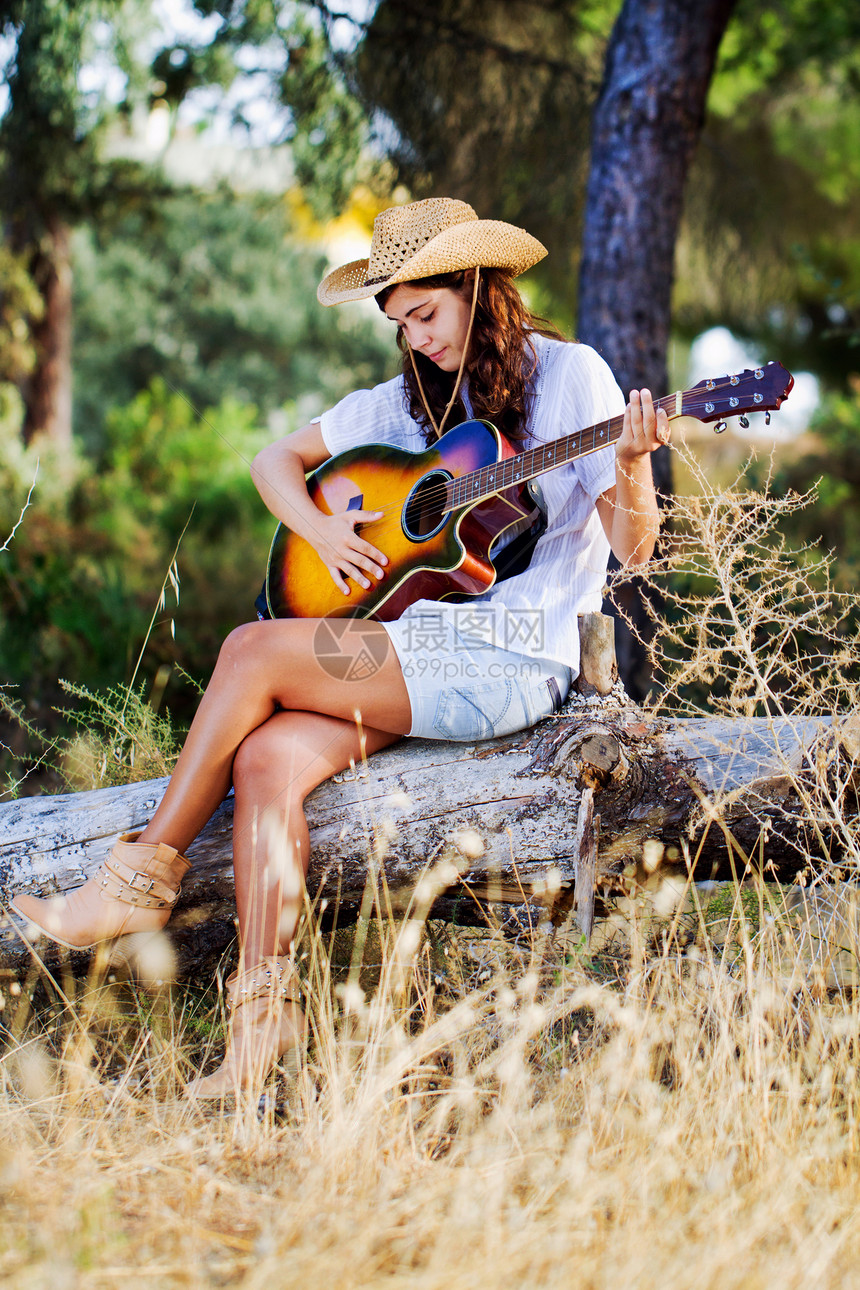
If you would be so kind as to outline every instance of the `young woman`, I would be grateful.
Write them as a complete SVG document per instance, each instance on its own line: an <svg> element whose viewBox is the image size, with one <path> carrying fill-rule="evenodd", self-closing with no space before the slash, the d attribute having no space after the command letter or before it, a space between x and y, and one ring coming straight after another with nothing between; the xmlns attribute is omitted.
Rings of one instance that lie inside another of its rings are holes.
<svg viewBox="0 0 860 1290"><path fill-rule="evenodd" d="M345 667L339 680L314 652L318 619L298 618L252 622L239 627L226 640L161 804L142 833L123 835L106 862L82 888L51 901L21 894L12 903L31 937L37 932L72 948L153 933L167 921L188 863L182 855L230 789L234 787L234 872L241 948L239 969L226 984L231 1013L226 1055L219 1070L188 1085L192 1097L214 1097L259 1084L289 1047L302 1042L304 1020L290 951L310 848L303 799L326 778L405 735L470 740L522 730L558 709L578 668L577 614L599 608L610 546L623 565L642 563L652 554L659 523L649 455L670 437L666 414L655 411L649 391L632 391L627 407L606 365L591 348L564 341L527 311L512 280L544 256L544 247L522 229L479 218L465 202L435 198L387 210L375 222L370 257L329 273L317 292L324 306L373 296L395 328L403 357L402 375L371 390L356 391L315 421L262 451L253 465L254 479L269 510L317 551L321 572L345 598L388 577L388 555L371 540L382 511L347 509L324 515L307 494L306 474L349 446L385 443L420 452L452 423L475 417L494 423L518 449L541 444L624 412L624 430L618 442L542 476L547 522L527 567L465 604L419 601L391 623L368 622L338 641L344 655L371 647L376 670Z"/></svg>

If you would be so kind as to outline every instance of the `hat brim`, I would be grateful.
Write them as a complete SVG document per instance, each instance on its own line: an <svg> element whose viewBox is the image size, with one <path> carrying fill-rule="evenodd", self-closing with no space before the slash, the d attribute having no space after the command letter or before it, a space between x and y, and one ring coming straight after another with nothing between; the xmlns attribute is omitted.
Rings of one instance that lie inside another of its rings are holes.
<svg viewBox="0 0 860 1290"><path fill-rule="evenodd" d="M500 221L486 220L471 220L445 228L422 247L396 271L382 281L367 282L368 259L354 261L330 272L319 285L316 296L322 305L328 306L371 297L389 286L440 274L479 267L507 269L514 276L521 274L545 257L548 251L541 243L524 230Z"/></svg>

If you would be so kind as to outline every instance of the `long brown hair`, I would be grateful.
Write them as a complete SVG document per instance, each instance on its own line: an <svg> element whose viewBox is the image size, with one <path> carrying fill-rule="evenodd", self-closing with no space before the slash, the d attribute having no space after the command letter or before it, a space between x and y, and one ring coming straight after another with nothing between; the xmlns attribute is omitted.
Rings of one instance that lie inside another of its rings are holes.
<svg viewBox="0 0 860 1290"><path fill-rule="evenodd" d="M525 436L528 413L528 386L537 366L537 357L529 334L533 332L556 339L565 339L550 323L528 311L509 271L496 268L481 268L474 323L465 369L469 383L469 396L474 417L491 421L507 438L520 443ZM403 354L403 372L410 416L423 428L428 445L435 437L413 370L413 361L417 364L425 395L438 424L454 390L455 373L444 372L422 354L411 352L400 327L396 341ZM448 288L470 299L473 283L470 270L424 278L407 285L425 288ZM396 286L388 286L375 297L382 310Z"/></svg>

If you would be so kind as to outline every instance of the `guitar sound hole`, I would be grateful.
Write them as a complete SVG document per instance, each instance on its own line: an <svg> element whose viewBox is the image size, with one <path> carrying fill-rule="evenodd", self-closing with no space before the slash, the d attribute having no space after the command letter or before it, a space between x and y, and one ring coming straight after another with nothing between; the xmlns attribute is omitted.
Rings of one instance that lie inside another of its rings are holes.
<svg viewBox="0 0 860 1290"><path fill-rule="evenodd" d="M435 535L444 527L449 517L445 509L446 485L452 477L449 473L442 470L433 470L420 479L408 496L404 507L402 521L404 532L411 541L423 541Z"/></svg>

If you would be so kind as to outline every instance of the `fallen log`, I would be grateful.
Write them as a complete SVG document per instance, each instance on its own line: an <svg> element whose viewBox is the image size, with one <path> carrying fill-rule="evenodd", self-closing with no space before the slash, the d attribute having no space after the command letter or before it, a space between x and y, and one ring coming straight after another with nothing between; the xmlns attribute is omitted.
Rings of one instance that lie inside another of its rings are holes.
<svg viewBox="0 0 860 1290"><path fill-rule="evenodd" d="M648 719L632 704L604 665L600 693L585 670L582 688L558 714L521 735L467 745L407 739L318 787L306 803L313 850L307 889L319 912L355 918L369 885L385 893L379 907L404 910L422 874L444 862L446 881L432 912L464 923L481 919L487 906L577 907L580 926L590 932L596 894L621 887L662 865L690 865L698 878L732 877L749 857L779 880L791 879L815 857L825 858L835 845L814 799L856 763L858 735L851 720L835 728L830 719ZM22 888L42 894L66 891L82 882L103 858L120 832L144 826L168 783L162 779L84 793L24 799L0 805L0 901ZM231 866L232 798L227 798L187 853L193 864L170 928L183 972L195 972L234 937L234 903ZM0 918L0 965L19 965L26 953L12 921Z"/></svg>

